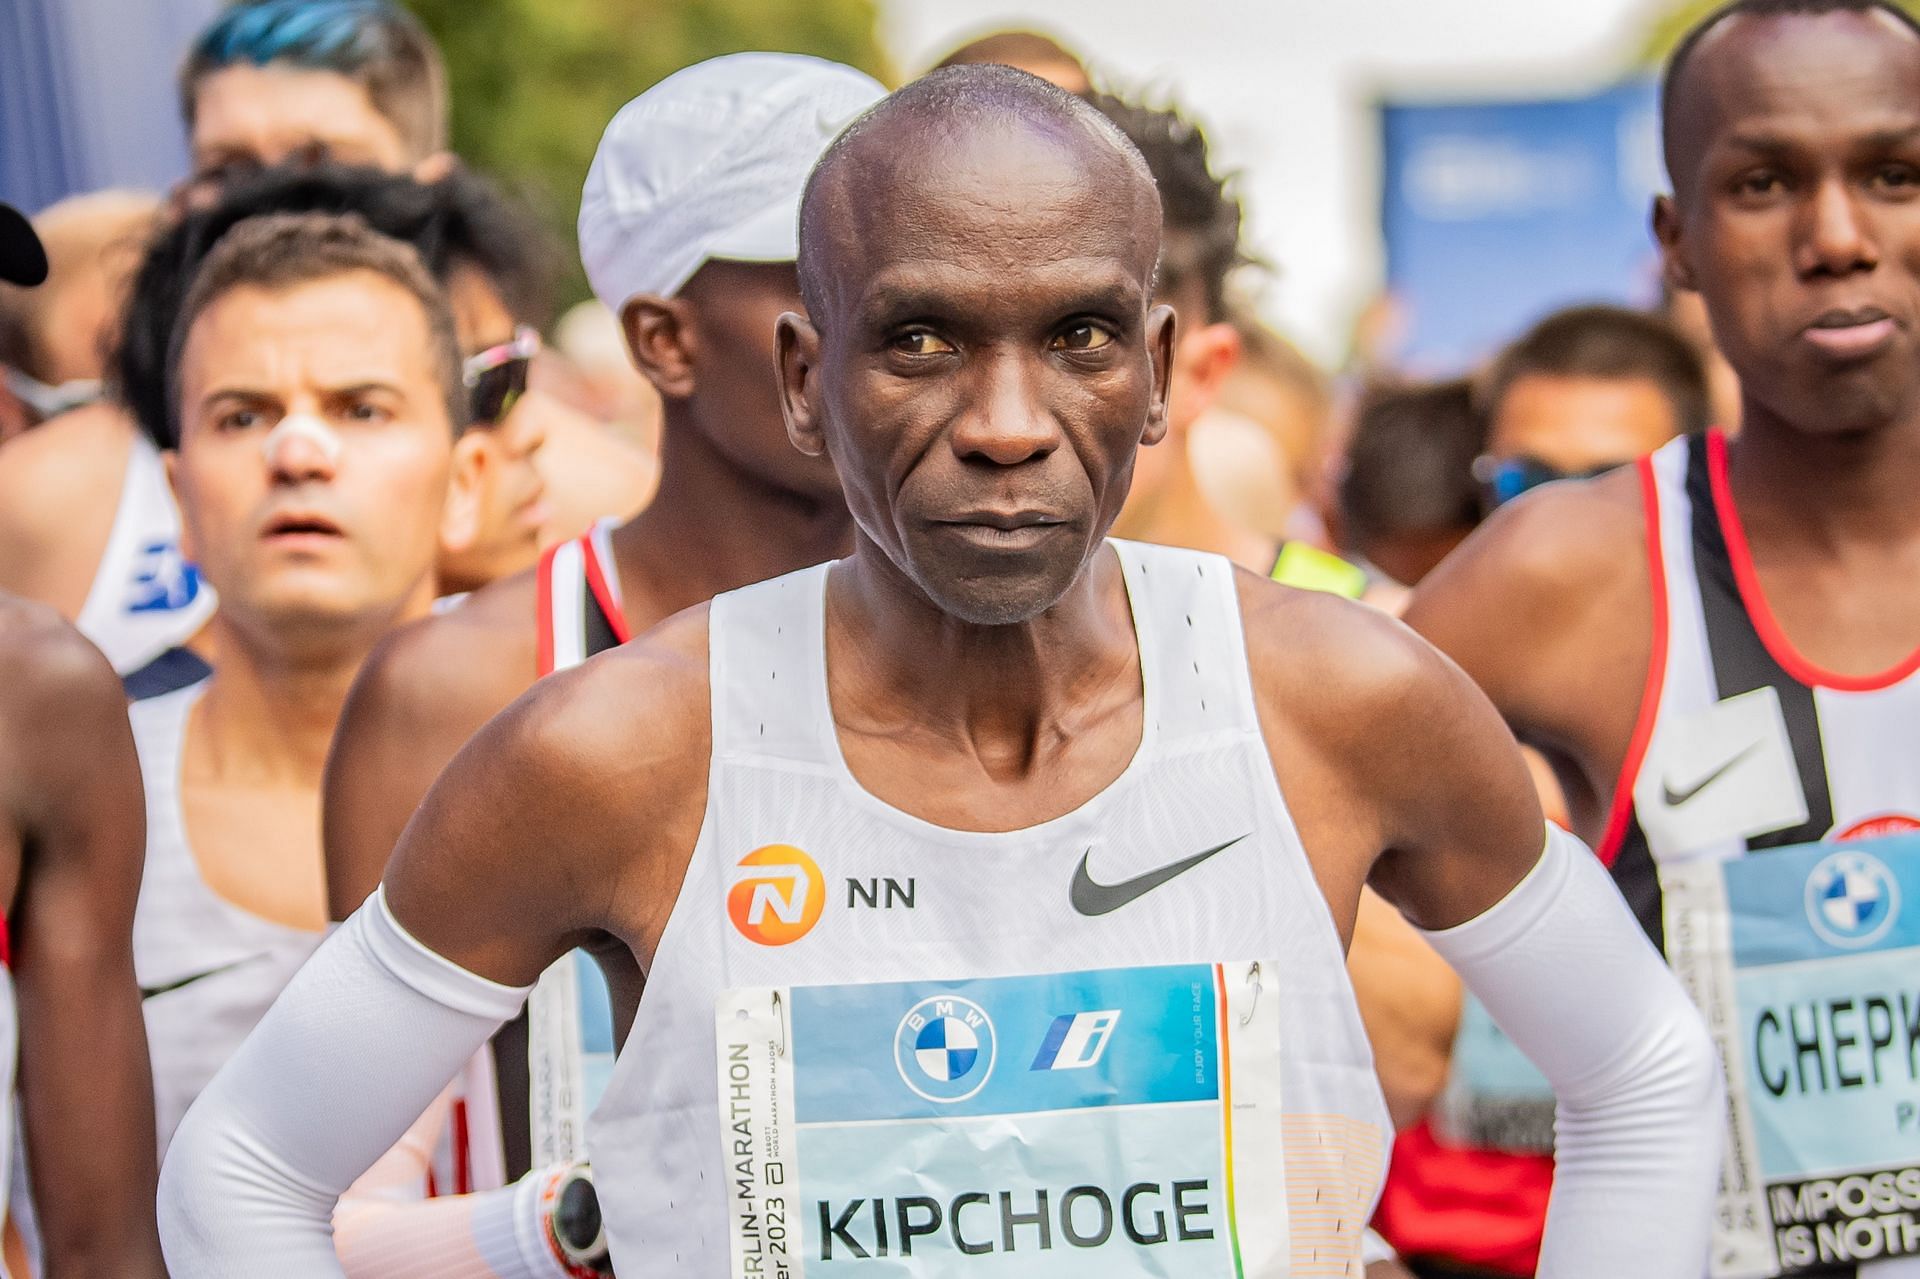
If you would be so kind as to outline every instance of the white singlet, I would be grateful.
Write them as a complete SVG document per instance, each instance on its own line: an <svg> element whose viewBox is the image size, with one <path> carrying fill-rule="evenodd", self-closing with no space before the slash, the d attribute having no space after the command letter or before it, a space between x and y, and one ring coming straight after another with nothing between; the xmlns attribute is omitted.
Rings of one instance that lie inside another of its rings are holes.
<svg viewBox="0 0 1920 1279"><path fill-rule="evenodd" d="M1649 679L1600 856L1713 1028L1728 1078L1727 1141L1712 1260L1715 1279L1784 1275L1905 1279L1920 1276L1920 924L1920 647L1888 671L1856 677L1821 669L1793 647L1764 595L1728 481L1726 439L1718 433L1678 439L1641 463L1655 623Z"/></svg>
<svg viewBox="0 0 1920 1279"><path fill-rule="evenodd" d="M180 792L182 747L188 715L206 685L201 682L131 705L130 716L146 791L147 849L133 932L134 955L151 1058L160 1154L164 1153L186 1109L235 1050L323 938L323 934L289 927L252 914L217 894L202 877L185 831Z"/></svg>
<svg viewBox="0 0 1920 1279"><path fill-rule="evenodd" d="M120 674L135 671L168 649L186 642L202 627L215 608L214 591L185 560L180 549L180 521L158 450L144 435L135 434L112 528L75 626L101 650Z"/></svg>
<svg viewBox="0 0 1920 1279"><path fill-rule="evenodd" d="M947 830L891 806L860 787L842 758L829 705L824 646L825 565L716 598L710 620L713 746L706 816L629 1038L587 1134L615 1259L700 1277L725 1275L744 1231L771 1246L777 1198L744 1223L730 1198L737 1154L794 1159L794 1153L735 1147L738 1123L725 1122L718 1014L741 988L790 987L802 1124L810 1103L801 997L823 990L853 1006L896 991L874 983L965 986L974 996L843 1019L848 1036L874 1041L868 1060L829 1062L813 1075L850 1102L912 1090L928 1103L908 1120L963 1124L961 1107L1044 1080L1084 1079L1126 1034L1150 1030L1150 1057L1197 1076L1200 1039L1231 1019L1206 1020L1215 988L1200 981L1156 1005L1129 1004L1107 994L1177 964L1201 966L1252 999L1239 1025L1258 1012L1278 1024L1269 1100L1279 1116L1268 1151L1286 1189L1259 1210L1281 1233L1279 1265L1297 1276L1358 1274L1361 1232L1376 1197L1390 1130L1336 931L1279 788L1257 721L1232 567L1221 557L1117 541L1144 672L1143 734L1132 762L1109 786L1072 812L1016 832ZM951 1230L857 1273L1130 1275L1212 1273L1176 1250L1192 1233L1176 1149L1138 1142L1170 1108L1148 1104L1113 1120L1124 1140L1063 1152L1037 1134L1066 1115L1000 1112L930 1146L906 1137L889 1167L980 1177L979 1194L897 1201L902 1220L924 1235L944 1209ZM779 1229L805 1248L808 1273L840 1274L851 1257L890 1256L880 1198L832 1214L810 1200L780 1207ZM1097 969L1103 982L1090 1006L1046 1002ZM1065 1159L1075 1181L1024 1181L1008 1200L1007 1169L1040 1177ZM810 1130L803 1129L797 1179L804 1188ZM1247 1275L1279 1272L1250 1260Z"/></svg>

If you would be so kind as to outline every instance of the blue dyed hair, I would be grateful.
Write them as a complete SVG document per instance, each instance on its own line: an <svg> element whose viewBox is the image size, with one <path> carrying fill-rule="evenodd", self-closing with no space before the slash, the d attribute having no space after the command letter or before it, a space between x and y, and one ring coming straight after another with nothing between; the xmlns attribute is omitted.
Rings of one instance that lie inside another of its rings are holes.
<svg viewBox="0 0 1920 1279"><path fill-rule="evenodd" d="M224 11L197 41L180 74L182 115L190 126L194 118L198 85L204 77L229 65L283 63L303 69L333 72L355 81L366 91L375 108L394 125L416 159L446 146L446 97L444 68L436 44L416 18L389 0L241 0Z"/></svg>

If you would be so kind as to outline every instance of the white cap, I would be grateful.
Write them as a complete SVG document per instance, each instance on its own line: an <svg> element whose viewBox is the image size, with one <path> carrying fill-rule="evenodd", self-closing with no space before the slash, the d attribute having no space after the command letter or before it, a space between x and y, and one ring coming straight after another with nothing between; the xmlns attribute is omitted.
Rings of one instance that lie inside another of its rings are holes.
<svg viewBox="0 0 1920 1279"><path fill-rule="evenodd" d="M887 93L877 81L846 66L806 56L755 52L718 57L678 71L621 108L603 135L586 180L578 222L579 249L589 282L600 300L617 313L638 293L670 298L709 258L754 262L791 262L798 256L798 210L807 177L829 144L853 119Z"/></svg>

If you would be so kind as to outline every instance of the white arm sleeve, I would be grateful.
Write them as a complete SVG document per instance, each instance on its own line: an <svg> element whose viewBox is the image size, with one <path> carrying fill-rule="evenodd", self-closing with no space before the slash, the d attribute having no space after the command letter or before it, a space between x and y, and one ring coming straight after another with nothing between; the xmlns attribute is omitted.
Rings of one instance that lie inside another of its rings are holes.
<svg viewBox="0 0 1920 1279"><path fill-rule="evenodd" d="M323 944L191 1108L167 1152L158 1196L162 1241L170 1270L201 1279L279 1274L294 1279L343 1274L331 1240L330 1219L339 1196L407 1131L479 1046L522 1006L530 988L514 989L479 977L427 949L398 925L379 890Z"/></svg>
<svg viewBox="0 0 1920 1279"><path fill-rule="evenodd" d="M1603 867L1577 838L1551 827L1539 864L1502 901L1473 921L1424 936L1455 967L1501 1029L1551 1081L1557 1097L1556 1168L1538 1274L1541 1279L1697 1279L1704 1272L1725 1120L1720 1067L1703 1021L1630 912Z"/></svg>

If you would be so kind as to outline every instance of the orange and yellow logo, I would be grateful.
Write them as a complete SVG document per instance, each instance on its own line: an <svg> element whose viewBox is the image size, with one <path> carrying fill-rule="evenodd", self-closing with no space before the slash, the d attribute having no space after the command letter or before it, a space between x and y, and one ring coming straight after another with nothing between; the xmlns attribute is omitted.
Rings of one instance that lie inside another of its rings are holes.
<svg viewBox="0 0 1920 1279"><path fill-rule="evenodd" d="M761 847L742 858L727 900L728 914L735 928L748 939L764 946L782 946L801 939L816 925L825 906L825 880L818 866L806 853L795 847L778 844Z"/></svg>

